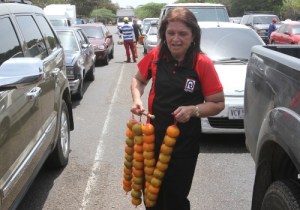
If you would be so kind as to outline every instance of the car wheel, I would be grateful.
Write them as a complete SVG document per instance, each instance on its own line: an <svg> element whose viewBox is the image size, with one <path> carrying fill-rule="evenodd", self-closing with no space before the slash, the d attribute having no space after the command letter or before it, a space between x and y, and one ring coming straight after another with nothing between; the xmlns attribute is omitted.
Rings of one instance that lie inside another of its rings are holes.
<svg viewBox="0 0 300 210"><path fill-rule="evenodd" d="M103 64L106 65L108 65L109 61L109 58L108 53L103 60Z"/></svg>
<svg viewBox="0 0 300 210"><path fill-rule="evenodd" d="M61 113L58 120L59 124L59 132L58 137L55 148L51 154L48 158L46 163L48 167L53 168L61 168L67 165L69 159L70 145L70 127L69 114L67 106L64 100L63 100L61 109Z"/></svg>
<svg viewBox="0 0 300 210"><path fill-rule="evenodd" d="M114 49L113 47L109 55L109 58L112 59L114 58Z"/></svg>
<svg viewBox="0 0 300 210"><path fill-rule="evenodd" d="M95 69L95 62L91 67L89 71L88 71L86 75L86 79L89 81L94 81L95 77L94 75Z"/></svg>
<svg viewBox="0 0 300 210"><path fill-rule="evenodd" d="M277 181L271 184L266 193L264 197L261 210L271 210L269 209L276 210L299 210L300 208L300 190L299 185L300 184L295 181L289 180L284 180L280 181Z"/></svg>
<svg viewBox="0 0 300 210"><path fill-rule="evenodd" d="M83 79L82 81L81 79L80 84L77 90L77 91L74 96L76 100L81 100L83 97Z"/></svg>

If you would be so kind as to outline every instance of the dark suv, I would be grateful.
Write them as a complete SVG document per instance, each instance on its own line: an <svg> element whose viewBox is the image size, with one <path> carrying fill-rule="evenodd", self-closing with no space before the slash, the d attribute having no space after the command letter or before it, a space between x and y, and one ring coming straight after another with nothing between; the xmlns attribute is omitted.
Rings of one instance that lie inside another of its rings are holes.
<svg viewBox="0 0 300 210"><path fill-rule="evenodd" d="M70 131L74 127L73 123L72 106L69 84L67 80L63 49L51 25L46 18L41 8L30 5L15 3L0 3L0 119L0 209L15 209L21 199L43 164L46 162L49 167L63 167L67 165L69 157L70 145Z"/></svg>
<svg viewBox="0 0 300 210"><path fill-rule="evenodd" d="M255 30L267 45L269 43L268 36L268 32L269 24L272 23L272 19L275 18L277 19L277 23L281 22L280 21L277 15L271 14L250 13L243 15L243 16L240 23L248 26Z"/></svg>

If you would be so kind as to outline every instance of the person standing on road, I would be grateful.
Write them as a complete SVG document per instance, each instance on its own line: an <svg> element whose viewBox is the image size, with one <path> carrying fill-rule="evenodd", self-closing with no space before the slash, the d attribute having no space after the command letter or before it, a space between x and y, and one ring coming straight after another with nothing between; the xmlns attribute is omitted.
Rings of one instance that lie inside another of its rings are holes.
<svg viewBox="0 0 300 210"><path fill-rule="evenodd" d="M175 145L169 165L160 188L156 205L150 208L146 207L147 210L172 210L176 209L185 210L190 210L190 203L187 197L190 191L198 157L200 142L202 137L201 132L201 117L206 117L216 115L224 109L224 97L223 88L213 64L212 60L201 51L200 46L201 31L196 19L192 12L188 9L179 7L171 10L162 21L158 33L161 41L158 46L142 58L137 65L138 71L131 81L131 92L133 100L131 112L139 116L144 109L141 97L147 84L151 79L152 83L148 101L148 109L149 113L155 115L155 119L149 119L155 128L155 156L157 160L165 133L168 126L174 124L175 119L180 130L180 134Z"/></svg>
<svg viewBox="0 0 300 210"><path fill-rule="evenodd" d="M276 26L277 20L276 18L273 18L272 21L273 22L269 24L268 33L268 39L270 43L270 37L272 32L276 30Z"/></svg>
<svg viewBox="0 0 300 210"><path fill-rule="evenodd" d="M132 25L134 30L135 38L136 41L134 43L135 54L135 58L138 58L137 49L137 43L139 39L140 35L142 35L142 32L140 27L137 23L137 21L135 18L133 21L133 25Z"/></svg>
<svg viewBox="0 0 300 210"><path fill-rule="evenodd" d="M122 34L123 38L124 45L126 53L127 60L124 62L130 63L131 61L130 55L130 51L131 51L132 57L133 62L136 62L136 59L134 53L134 42L136 41L133 28L129 23L129 21L128 17L125 17L123 26L120 27L119 32Z"/></svg>

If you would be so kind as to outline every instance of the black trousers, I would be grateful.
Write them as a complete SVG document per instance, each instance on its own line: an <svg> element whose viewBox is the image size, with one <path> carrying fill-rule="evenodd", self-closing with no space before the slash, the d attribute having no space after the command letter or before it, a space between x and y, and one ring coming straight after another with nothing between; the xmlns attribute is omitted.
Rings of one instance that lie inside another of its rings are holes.
<svg viewBox="0 0 300 210"><path fill-rule="evenodd" d="M197 161L197 155L192 157L187 157L181 158L177 157L171 159L170 163L164 178L160 189L156 207L146 208L146 210L190 210L190 203L187 197L190 191L194 174Z"/></svg>

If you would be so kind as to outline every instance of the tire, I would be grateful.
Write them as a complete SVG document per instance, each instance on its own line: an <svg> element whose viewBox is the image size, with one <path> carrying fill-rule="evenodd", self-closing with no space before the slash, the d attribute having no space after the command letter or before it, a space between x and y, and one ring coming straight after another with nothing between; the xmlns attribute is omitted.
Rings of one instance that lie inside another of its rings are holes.
<svg viewBox="0 0 300 210"><path fill-rule="evenodd" d="M81 100L83 97L83 79L82 81L81 79L80 84L77 91L74 96L76 100Z"/></svg>
<svg viewBox="0 0 300 210"><path fill-rule="evenodd" d="M64 100L63 100L61 109L61 113L58 120L59 122L59 132L55 148L48 158L46 163L47 167L52 168L61 168L65 167L68 163L70 150L70 127L69 114L67 106Z"/></svg>
<svg viewBox="0 0 300 210"><path fill-rule="evenodd" d="M108 65L109 63L109 55L107 54L103 60L103 65Z"/></svg>
<svg viewBox="0 0 300 210"><path fill-rule="evenodd" d="M86 79L89 81L94 81L95 79L94 73L95 71L95 62L91 67L87 74L86 75Z"/></svg>
<svg viewBox="0 0 300 210"><path fill-rule="evenodd" d="M271 184L268 189L264 197L261 210L300 210L300 185L296 181L288 180L284 180L280 181L277 181Z"/></svg>
<svg viewBox="0 0 300 210"><path fill-rule="evenodd" d="M109 58L112 59L114 58L114 47L113 47L109 55Z"/></svg>

